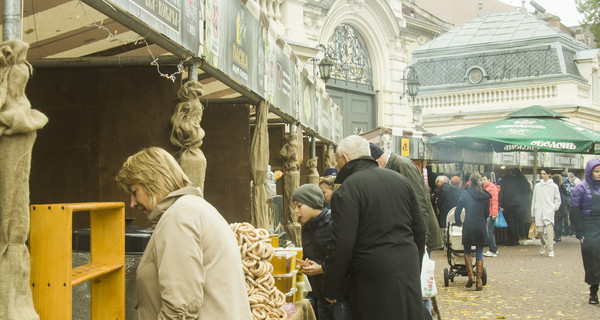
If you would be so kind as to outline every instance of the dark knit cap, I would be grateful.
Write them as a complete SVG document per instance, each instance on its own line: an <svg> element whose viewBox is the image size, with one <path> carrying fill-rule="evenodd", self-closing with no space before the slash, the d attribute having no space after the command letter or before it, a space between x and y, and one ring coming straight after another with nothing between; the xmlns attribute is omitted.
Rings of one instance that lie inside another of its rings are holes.
<svg viewBox="0 0 600 320"><path fill-rule="evenodd" d="M380 147L373 143L369 143L370 147L370 151L372 158L374 158L376 160L380 158L383 154L384 153L382 149Z"/></svg>
<svg viewBox="0 0 600 320"><path fill-rule="evenodd" d="M333 168L329 168L325 170L324 175L324 176L328 176L332 175L333 176L337 176L338 172L337 169Z"/></svg>
<svg viewBox="0 0 600 320"><path fill-rule="evenodd" d="M317 185L311 184L304 184L295 190L292 196L292 200L306 205L314 209L322 209L323 207L324 197L321 189Z"/></svg>

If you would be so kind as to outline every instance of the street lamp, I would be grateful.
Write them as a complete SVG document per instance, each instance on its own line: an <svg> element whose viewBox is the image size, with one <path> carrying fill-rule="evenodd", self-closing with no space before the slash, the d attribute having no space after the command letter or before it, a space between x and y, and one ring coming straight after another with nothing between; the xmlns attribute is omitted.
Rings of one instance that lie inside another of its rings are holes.
<svg viewBox="0 0 600 320"><path fill-rule="evenodd" d="M331 72L332 66L333 68L334 61L327 56L329 55L325 55L325 57L320 61L319 66L319 70L321 77L325 82L330 78Z"/></svg>
<svg viewBox="0 0 600 320"><path fill-rule="evenodd" d="M420 84L418 78L418 76L414 68L410 66L405 68L402 80L403 81L404 93L400 96L401 100L407 93L413 101L416 95L417 97Z"/></svg>
<svg viewBox="0 0 600 320"><path fill-rule="evenodd" d="M418 92L420 85L417 74L414 68L410 66L405 68L402 81L403 81L404 92L401 97L401 100L407 93L411 98L412 105L411 108L413 112L413 122L417 130L423 131L422 122L422 110L421 106L414 105L415 98L418 94Z"/></svg>
<svg viewBox="0 0 600 320"><path fill-rule="evenodd" d="M315 47L323 51L324 55L323 60L322 58L318 65L319 69L321 79L326 82L331 76L331 71L334 64L334 60L329 57L329 54L327 49L324 45L320 44Z"/></svg>

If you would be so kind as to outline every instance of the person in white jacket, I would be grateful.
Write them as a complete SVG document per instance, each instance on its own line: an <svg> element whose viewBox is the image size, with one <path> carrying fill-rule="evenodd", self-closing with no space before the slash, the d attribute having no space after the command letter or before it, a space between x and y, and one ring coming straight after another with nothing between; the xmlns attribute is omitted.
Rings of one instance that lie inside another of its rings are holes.
<svg viewBox="0 0 600 320"><path fill-rule="evenodd" d="M553 232L555 211L559 209L561 202L561 200L558 186L550 179L551 171L548 169L541 169L540 174L541 179L535 186L532 201L531 211L532 217L535 221L538 237L541 242L540 254L544 254L548 250L548 257L554 257L553 245L554 231ZM546 234L544 237L544 227L546 230Z"/></svg>
<svg viewBox="0 0 600 320"><path fill-rule="evenodd" d="M117 183L130 194L131 206L147 214L151 222L155 224L154 231L141 259L136 272L137 304L137 319L142 320L207 319L232 320L244 320L252 318L243 270L242 262L236 238L228 223L214 207L204 199L200 188L194 187L175 159L164 149L156 147L149 147L127 158L116 178Z"/></svg>

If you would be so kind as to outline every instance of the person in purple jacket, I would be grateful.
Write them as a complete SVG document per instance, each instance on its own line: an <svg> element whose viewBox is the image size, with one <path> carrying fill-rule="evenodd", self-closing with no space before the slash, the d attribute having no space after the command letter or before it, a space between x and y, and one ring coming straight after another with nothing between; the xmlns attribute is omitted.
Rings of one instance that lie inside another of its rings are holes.
<svg viewBox="0 0 600 320"><path fill-rule="evenodd" d="M589 304L598 304L598 288L600 281L600 158L595 158L588 161L586 165L585 176L585 181L579 184L572 190L571 207L571 219L572 225L575 229L577 238L581 241L581 250L585 273L585 282L590 285Z"/></svg>

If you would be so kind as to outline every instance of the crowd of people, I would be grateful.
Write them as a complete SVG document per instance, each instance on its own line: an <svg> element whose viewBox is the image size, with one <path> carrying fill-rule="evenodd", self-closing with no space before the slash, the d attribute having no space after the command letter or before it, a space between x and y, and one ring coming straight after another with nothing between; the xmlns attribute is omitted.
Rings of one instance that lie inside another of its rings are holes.
<svg viewBox="0 0 600 320"><path fill-rule="evenodd" d="M447 223L464 224L463 237L465 264L468 273L467 288L476 283L476 290L481 290L477 284L479 274L474 277L471 259L471 246L476 248L476 268L483 264L481 256L496 257L498 253L494 231L495 219L502 213L507 223L507 238L504 244L509 246L520 245L521 241L529 241L532 236L540 240L540 254L554 257L554 243L562 241L563 235L575 235L580 241L585 274L585 281L589 286L589 304L598 304L598 284L600 280L600 158L594 158L587 162L583 181L570 172L565 171L553 175L550 168L542 168L539 174L540 180L532 187L519 168L514 168L501 178L498 185L493 184L490 173L485 173L480 177L478 173L472 173L465 187L458 183L455 187L448 184L449 178L440 174L435 180L435 188L432 193L432 199L440 227L447 227ZM465 206L466 216L462 222L459 214L455 215L455 221L446 221L447 213L453 209L459 213ZM484 246L488 246L489 250L481 255ZM487 237L484 242L482 233L487 230ZM487 217L486 227L482 226L484 217ZM458 176L451 178L460 181ZM489 203L485 207L482 203Z"/></svg>
<svg viewBox="0 0 600 320"><path fill-rule="evenodd" d="M554 176L547 167L540 170L541 180L532 187L519 169L512 169L496 186L492 173L471 173L464 186L458 175L450 178L440 174L436 179L433 191L429 189L418 167L408 158L384 151L359 136L354 135L343 138L335 152L337 168L328 170L329 175L321 178L318 185L304 183L292 195L295 212L302 223L303 257L298 261L312 288L311 294L319 320L380 319L430 319L432 310L428 300L422 298L420 277L423 254L443 247L441 230L451 224L462 227L462 242L468 278L465 286L482 290L483 257L495 257L499 254L494 235L495 220L503 215L508 227L507 245L519 245L519 239L527 236L531 222L541 242L540 253L554 257L553 243L561 240L561 236L573 232L580 241L586 281L590 286L589 304L598 304L598 285L600 281L600 157L587 162L584 181L578 181L569 172ZM130 194L130 206L146 213L154 224L154 232L137 269L138 315L139 319L186 319L190 318L251 319L240 254L234 234L219 212L204 199L200 188L195 188L172 156L163 149L152 147L138 152L126 160L116 179L119 185ZM447 221L448 214L454 208L453 221ZM471 260L474 246L475 264Z"/></svg>

